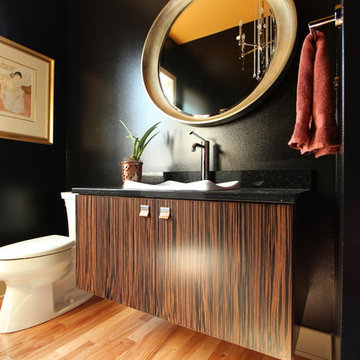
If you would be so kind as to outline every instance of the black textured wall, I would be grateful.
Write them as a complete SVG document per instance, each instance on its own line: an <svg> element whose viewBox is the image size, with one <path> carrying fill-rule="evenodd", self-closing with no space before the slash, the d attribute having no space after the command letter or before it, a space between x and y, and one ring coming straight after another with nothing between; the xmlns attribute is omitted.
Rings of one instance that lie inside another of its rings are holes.
<svg viewBox="0 0 360 360"><path fill-rule="evenodd" d="M66 70L67 32L67 4L63 2L49 2L45 0L26 1L16 0L1 0L0 5L0 35L47 56L55 59L55 87L54 142L53 146L4 139L0 139L0 246L38 236L57 233L62 234L66 231L65 212L59 192L65 189L65 128L67 112L67 85Z"/></svg>

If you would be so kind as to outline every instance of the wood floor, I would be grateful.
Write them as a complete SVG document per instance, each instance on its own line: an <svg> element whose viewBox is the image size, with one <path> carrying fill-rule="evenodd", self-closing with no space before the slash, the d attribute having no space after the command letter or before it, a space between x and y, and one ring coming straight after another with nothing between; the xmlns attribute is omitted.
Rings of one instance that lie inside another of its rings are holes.
<svg viewBox="0 0 360 360"><path fill-rule="evenodd" d="M55 319L29 329L14 333L0 335L0 360L53 360L57 359L70 360L196 360L272 360L272 358L231 344L170 323L155 317L113 302L95 297L92 297L88 302L69 312ZM306 360L297 355L294 360Z"/></svg>

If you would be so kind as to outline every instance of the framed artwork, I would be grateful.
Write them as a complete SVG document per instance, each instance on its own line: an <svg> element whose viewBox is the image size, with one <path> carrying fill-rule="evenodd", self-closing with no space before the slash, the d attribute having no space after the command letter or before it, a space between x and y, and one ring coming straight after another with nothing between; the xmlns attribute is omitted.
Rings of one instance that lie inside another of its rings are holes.
<svg viewBox="0 0 360 360"><path fill-rule="evenodd" d="M47 144L53 144L53 104L54 82L54 60L0 36L0 137L9 139Z"/></svg>

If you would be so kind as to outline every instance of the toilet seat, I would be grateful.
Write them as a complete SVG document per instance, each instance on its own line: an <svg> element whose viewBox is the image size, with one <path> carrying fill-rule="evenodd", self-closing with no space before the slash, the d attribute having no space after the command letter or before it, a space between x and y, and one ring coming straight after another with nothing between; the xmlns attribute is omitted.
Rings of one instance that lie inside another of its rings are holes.
<svg viewBox="0 0 360 360"><path fill-rule="evenodd" d="M68 237L60 235L50 235L48 236L40 237L15 243L1 247L0 248L0 260L13 260L26 259L48 255L64 251L71 248L75 246L75 241Z"/></svg>

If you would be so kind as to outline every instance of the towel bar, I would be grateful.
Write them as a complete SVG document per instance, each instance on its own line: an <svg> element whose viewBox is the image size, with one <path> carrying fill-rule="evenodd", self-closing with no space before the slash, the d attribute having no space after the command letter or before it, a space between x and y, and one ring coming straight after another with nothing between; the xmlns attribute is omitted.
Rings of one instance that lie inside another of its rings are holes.
<svg viewBox="0 0 360 360"><path fill-rule="evenodd" d="M335 22L335 27L340 27L343 23L342 9L342 5L340 4L335 6L335 11L334 15L329 16L309 22L308 25L310 33L312 34L316 42L316 33L315 28L317 28L332 22Z"/></svg>

